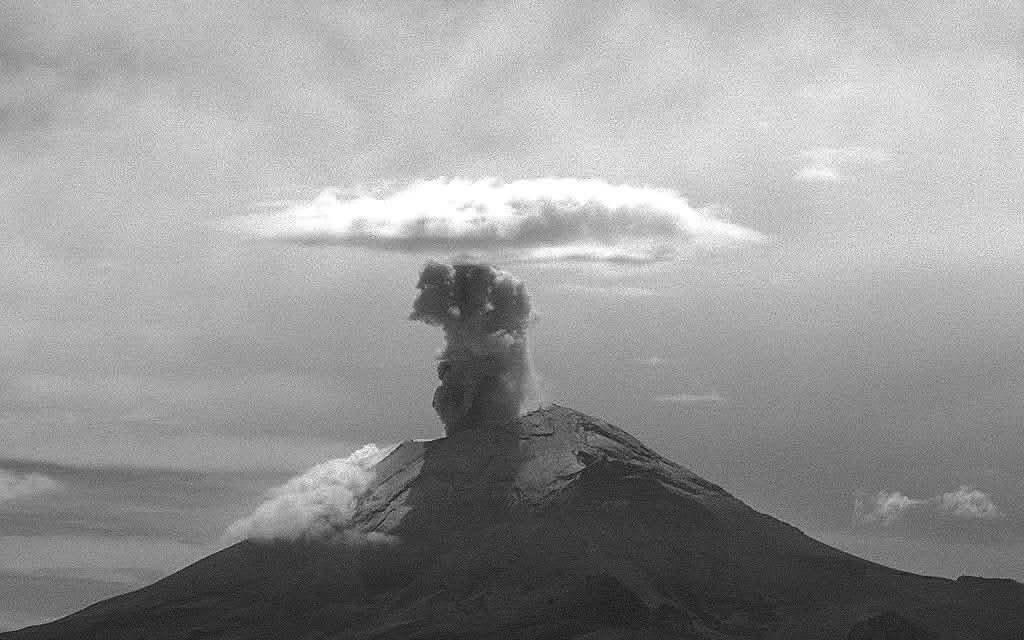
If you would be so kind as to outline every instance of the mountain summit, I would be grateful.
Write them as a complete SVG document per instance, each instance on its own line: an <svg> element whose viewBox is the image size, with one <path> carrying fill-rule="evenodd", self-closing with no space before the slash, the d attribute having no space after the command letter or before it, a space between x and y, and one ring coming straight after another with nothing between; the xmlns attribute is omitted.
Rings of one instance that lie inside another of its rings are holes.
<svg viewBox="0 0 1024 640"><path fill-rule="evenodd" d="M603 639L636 638L873 640L880 639L986 640L1024 638L1024 585L1008 580L964 578L955 581L900 572L854 557L811 539L793 527L751 509L719 487L653 451L621 429L571 409L552 405L503 424L461 429L442 439L403 442L375 467L375 481L363 495L351 523L333 539L238 543L143 589L102 602L63 619L0 636L4 640L265 638L410 639Z"/></svg>

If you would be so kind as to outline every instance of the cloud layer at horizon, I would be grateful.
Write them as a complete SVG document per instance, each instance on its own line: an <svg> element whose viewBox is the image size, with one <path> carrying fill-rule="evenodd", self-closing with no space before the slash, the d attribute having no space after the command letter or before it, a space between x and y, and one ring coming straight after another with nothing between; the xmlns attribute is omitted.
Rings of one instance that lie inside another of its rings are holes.
<svg viewBox="0 0 1024 640"><path fill-rule="evenodd" d="M712 250L760 242L765 236L754 230L724 220L714 208L692 208L684 198L670 189L616 185L597 179L547 178L517 181L442 179L417 181L399 189L375 193L326 189L312 201L287 204L282 210L236 218L226 227L278 240L311 245L348 245L388 251L486 255L504 261L547 262L603 262L625 264L644 264L671 260L694 250Z"/></svg>
<svg viewBox="0 0 1024 640"><path fill-rule="evenodd" d="M43 474L37 473L17 473L0 468L0 503L37 496L43 494L59 491L63 488L59 482Z"/></svg>

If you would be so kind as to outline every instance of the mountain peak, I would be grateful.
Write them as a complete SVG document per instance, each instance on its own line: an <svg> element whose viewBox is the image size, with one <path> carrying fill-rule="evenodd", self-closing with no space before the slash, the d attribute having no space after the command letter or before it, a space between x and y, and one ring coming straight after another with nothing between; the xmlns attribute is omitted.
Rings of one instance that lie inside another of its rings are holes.
<svg viewBox="0 0 1024 640"><path fill-rule="evenodd" d="M795 528L752 509L717 486L655 452L618 427L563 406L551 405L502 424L469 425L441 439L403 442L375 467L375 480L360 500L349 531L335 539L239 543L137 592L114 598L50 624L0 636L6 640L61 640L120 637L201 638L475 639L522 638L663 638L797 640L807 638L874 638L910 628L919 638L1020 638L1024 629L1024 585L965 578L955 581L908 574L862 560L809 538Z"/></svg>
<svg viewBox="0 0 1024 640"><path fill-rule="evenodd" d="M651 450L628 433L604 421L563 406L551 404L506 423L466 429L436 440L403 442L375 467L377 479L361 502L355 520L358 530L390 533L401 530L413 509L429 510L432 519L450 523L453 510L462 512L455 522L464 523L473 510L513 512L525 508L537 508L564 499L585 475L617 473L651 479L682 492L727 495L724 490Z"/></svg>

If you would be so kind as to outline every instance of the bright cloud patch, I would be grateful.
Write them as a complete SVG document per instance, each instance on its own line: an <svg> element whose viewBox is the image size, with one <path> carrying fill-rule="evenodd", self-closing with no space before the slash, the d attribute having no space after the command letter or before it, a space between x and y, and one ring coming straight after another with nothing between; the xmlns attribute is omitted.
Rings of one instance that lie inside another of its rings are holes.
<svg viewBox="0 0 1024 640"><path fill-rule="evenodd" d="M915 509L924 509L946 513L961 518L994 519L1002 514L992 500L991 495L963 484L957 490L929 498L911 498L897 491L891 492L881 491L869 501L862 496L856 499L855 508L858 519L869 523L878 522L885 526L892 524L906 512Z"/></svg>
<svg viewBox="0 0 1024 640"><path fill-rule="evenodd" d="M953 492L945 493L939 497L939 504L943 510L959 517L991 519L999 516L1000 512L992 500L990 495L981 491L966 486L962 486Z"/></svg>
<svg viewBox="0 0 1024 640"><path fill-rule="evenodd" d="M230 228L295 243L348 245L404 252L457 252L480 253L503 260L550 262L595 262L637 264L671 260L691 249L713 249L762 241L761 233L720 219L713 208L693 208L673 190L610 184L596 179L547 178L503 183L493 179L419 181L387 194L353 193L328 188L312 201L290 203L276 211L233 219Z"/></svg>
<svg viewBox="0 0 1024 640"><path fill-rule="evenodd" d="M807 163L797 170L794 176L794 180L806 182L837 182L848 178L850 169L859 166L883 164L885 156L880 150L859 146L837 148L819 147L803 152L802 156Z"/></svg>
<svg viewBox="0 0 1024 640"><path fill-rule="evenodd" d="M62 486L59 482L45 475L37 473L16 473L0 469L0 503L32 497L38 495L61 490Z"/></svg>
<svg viewBox="0 0 1024 640"><path fill-rule="evenodd" d="M389 451L370 443L343 459L334 459L320 464L268 492L268 497L252 514L233 523L225 533L225 537L232 540L249 539L296 539L304 537L329 537L346 531L354 514L358 500L369 487L374 478L373 466L385 457Z"/></svg>
<svg viewBox="0 0 1024 640"><path fill-rule="evenodd" d="M866 507L864 498L858 497L856 503L856 508L859 518L866 522L879 522L884 525L890 524L894 521L905 511L911 508L926 505L930 502L926 499L916 499L910 498L897 491L891 493L882 491L877 494L870 505Z"/></svg>

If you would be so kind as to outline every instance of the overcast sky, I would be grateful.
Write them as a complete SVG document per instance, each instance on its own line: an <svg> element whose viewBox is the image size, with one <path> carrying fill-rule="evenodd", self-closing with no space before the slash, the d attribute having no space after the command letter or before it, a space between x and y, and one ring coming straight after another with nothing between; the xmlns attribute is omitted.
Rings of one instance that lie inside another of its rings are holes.
<svg viewBox="0 0 1024 640"><path fill-rule="evenodd" d="M608 419L751 504L841 548L905 569L936 574L1024 577L1024 355L1021 343L1024 164L1024 9L1017 0L885 3L428 3L32 2L0 1L0 324L0 629L50 619L107 596L139 587L210 552L226 526L258 504L264 491L303 469L371 442L384 445L443 433L430 404L440 332L407 320L423 260L447 255L442 245L405 253L346 243L294 244L232 230L231 220L315 199L325 187L394 194L421 180L494 178L500 184L557 177L672 190L693 209L755 234L734 246L679 253L657 262L520 261L504 265L526 281L539 316L532 339L547 398Z"/></svg>

